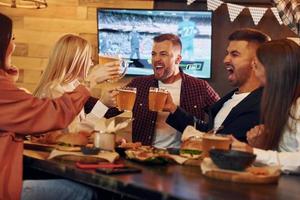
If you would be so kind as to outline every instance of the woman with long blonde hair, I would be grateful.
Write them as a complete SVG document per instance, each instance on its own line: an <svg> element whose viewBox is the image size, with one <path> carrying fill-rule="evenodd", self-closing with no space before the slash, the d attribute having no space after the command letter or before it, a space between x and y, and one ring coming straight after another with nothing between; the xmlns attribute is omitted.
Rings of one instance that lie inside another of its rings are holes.
<svg viewBox="0 0 300 200"><path fill-rule="evenodd" d="M92 85L113 78L119 74L119 63L114 61L103 66L94 66L92 70L90 70L93 65L92 58L92 47L86 40L78 36L71 34L66 34L57 41L49 58L48 64L43 74L40 82L34 92L35 96L42 98L46 97L55 98L62 96L66 92L72 92L79 83L88 81ZM78 117L70 124L68 132L75 132L84 131L91 132L94 128L94 124L98 119L103 117L108 108L115 106L114 92L106 92L102 98L102 103L99 99L88 115L82 110Z"/></svg>

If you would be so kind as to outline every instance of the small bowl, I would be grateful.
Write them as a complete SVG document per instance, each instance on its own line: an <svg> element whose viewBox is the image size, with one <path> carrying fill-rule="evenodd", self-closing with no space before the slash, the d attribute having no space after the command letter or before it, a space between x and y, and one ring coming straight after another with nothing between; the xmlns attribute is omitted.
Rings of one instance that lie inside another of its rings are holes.
<svg viewBox="0 0 300 200"><path fill-rule="evenodd" d="M86 155L96 155L100 152L100 148L94 147L88 147L84 146L82 147L81 148L81 152Z"/></svg>
<svg viewBox="0 0 300 200"><path fill-rule="evenodd" d="M248 152L239 151L235 150L226 150L216 149L212 149L208 152L212 160L219 168L224 169L234 170L241 171L248 167L249 166L253 163L256 157L256 155Z"/></svg>
<svg viewBox="0 0 300 200"><path fill-rule="evenodd" d="M179 155L180 153L180 148L167 148L167 152L170 154L175 155Z"/></svg>
<svg viewBox="0 0 300 200"><path fill-rule="evenodd" d="M125 157L126 155L125 151L128 149L120 147L115 147L115 150L121 157Z"/></svg>

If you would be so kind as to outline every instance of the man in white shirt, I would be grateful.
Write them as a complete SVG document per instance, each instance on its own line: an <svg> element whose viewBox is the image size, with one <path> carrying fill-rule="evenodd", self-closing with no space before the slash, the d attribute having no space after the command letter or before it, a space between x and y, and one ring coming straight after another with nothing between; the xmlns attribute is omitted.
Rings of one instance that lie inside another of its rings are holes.
<svg viewBox="0 0 300 200"><path fill-rule="evenodd" d="M172 102L172 98L169 97L165 106L165 109L171 112L166 122L178 130L183 131L187 125L192 125L196 124L196 128L201 131L206 131L214 130L219 133L226 134L231 134L239 140L246 141L246 132L251 128L258 124L260 119L260 102L262 91L261 85L259 80L256 76L254 70L254 59L257 48L263 43L269 40L269 38L266 34L254 29L241 29L232 33L228 38L229 40L229 44L227 48L227 54L224 59L225 68L228 73L228 80L231 85L237 88L222 98L208 109L209 118L208 123L198 119L194 116L178 106Z"/></svg>

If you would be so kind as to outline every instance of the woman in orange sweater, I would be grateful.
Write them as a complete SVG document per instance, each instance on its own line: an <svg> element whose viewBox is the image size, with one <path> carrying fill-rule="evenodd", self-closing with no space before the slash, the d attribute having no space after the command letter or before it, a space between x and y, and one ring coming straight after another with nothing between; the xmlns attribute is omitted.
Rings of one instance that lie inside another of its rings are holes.
<svg viewBox="0 0 300 200"><path fill-rule="evenodd" d="M16 86L14 82L17 78L18 74L18 69L11 65L11 57L15 47L12 34L12 20L6 16L0 13L0 106L1 113L0 122L0 199L20 199L22 188L22 171L23 137L27 134L31 134L38 133L65 128L81 110L90 96L89 92L83 85L78 85L74 91L65 94L59 98L52 100L47 98L43 99L36 98L20 89ZM81 185L65 180L51 180L47 181L30 182L29 186L23 192L23 199L39 199L41 197L33 196L39 192L39 189L43 189L43 199L89 199L93 196L91 190ZM57 194L56 188L62 190L59 197L53 195Z"/></svg>

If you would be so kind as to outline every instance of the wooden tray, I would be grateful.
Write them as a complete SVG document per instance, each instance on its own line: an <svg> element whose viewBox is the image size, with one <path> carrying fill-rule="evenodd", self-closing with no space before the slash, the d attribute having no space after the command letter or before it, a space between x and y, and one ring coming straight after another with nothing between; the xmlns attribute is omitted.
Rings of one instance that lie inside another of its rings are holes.
<svg viewBox="0 0 300 200"><path fill-rule="evenodd" d="M38 143L34 143L30 141L25 140L24 143L24 149L34 150L41 151L51 152L55 147L55 145L45 144Z"/></svg>
<svg viewBox="0 0 300 200"><path fill-rule="evenodd" d="M214 164L210 158L206 158L202 161L201 166L202 172L205 176L216 179L227 181L242 183L262 184L277 183L280 176L280 172L279 167L269 167L271 166L266 167L262 167L262 168L267 170L268 171L268 175L256 175L252 173L246 171L242 171L224 170L219 168L215 165Z"/></svg>

